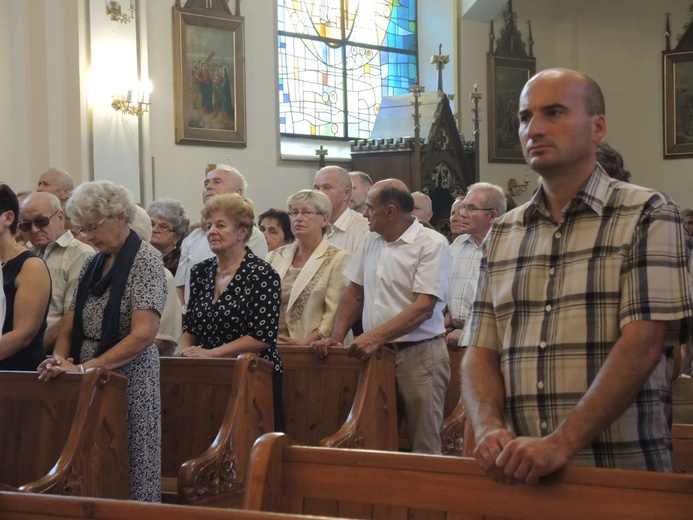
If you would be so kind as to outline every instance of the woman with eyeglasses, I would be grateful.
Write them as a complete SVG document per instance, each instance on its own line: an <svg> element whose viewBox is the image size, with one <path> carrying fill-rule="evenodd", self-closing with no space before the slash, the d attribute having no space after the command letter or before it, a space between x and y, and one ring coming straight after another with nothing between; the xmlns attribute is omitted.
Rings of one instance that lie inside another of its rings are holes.
<svg viewBox="0 0 693 520"><path fill-rule="evenodd" d="M155 201L149 206L148 213L151 219L152 231L150 242L156 249L160 251L163 258L164 266L175 276L180 257L180 245L183 239L187 236L189 227L189 220L186 215L183 205L177 200L170 198L163 198Z"/></svg>
<svg viewBox="0 0 693 520"><path fill-rule="evenodd" d="M147 241L142 241L131 227L136 210L131 193L125 188L107 181L94 181L80 184L74 191L66 206L67 215L98 252L83 268L72 304L57 339L53 355L39 365L39 379L47 381L66 372L83 372L88 368L100 366L127 376L127 410L130 477L130 499L156 502L161 500L161 422L159 368L159 356L155 340L167 293L167 287L161 255Z"/></svg>
<svg viewBox="0 0 693 520"><path fill-rule="evenodd" d="M190 293L183 321L183 333L174 355L185 357L234 357L242 353L252 352L273 363L274 428L278 431L284 431L284 419L282 393L283 367L276 346L280 299L280 278L267 262L255 256L247 244L252 232L254 216L252 205L236 193L218 195L208 199L203 208L201 217L206 226L209 245L214 256L195 265L191 268Z"/></svg>
<svg viewBox="0 0 693 520"><path fill-rule="evenodd" d="M51 283L47 267L43 261L17 242L15 236L18 224L19 206L16 195L8 185L0 184L0 259L5 300L5 313L0 341L0 370L34 371L45 357L43 338L46 328L46 320L50 301Z"/></svg>
<svg viewBox="0 0 693 520"><path fill-rule="evenodd" d="M291 223L291 229L295 238L294 243L279 248L268 255L268 260L282 278L282 298L278 345L306 345L325 337L329 337L339 301L347 282L343 272L349 256L347 252L329 243L324 235L328 226L332 208L329 198L322 192L308 189L300 191L290 197L287 202Z"/></svg>

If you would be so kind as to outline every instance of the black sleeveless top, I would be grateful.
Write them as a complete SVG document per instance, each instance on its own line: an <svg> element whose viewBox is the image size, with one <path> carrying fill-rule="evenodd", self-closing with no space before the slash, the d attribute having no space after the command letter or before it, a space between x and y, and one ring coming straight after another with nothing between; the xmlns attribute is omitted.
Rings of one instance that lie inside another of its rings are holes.
<svg viewBox="0 0 693 520"><path fill-rule="evenodd" d="M50 302L50 297L38 332L27 346L12 356L0 361L0 370L29 371L35 371L38 365L45 357L45 351L43 345L43 339L47 324L46 319ZM37 256L33 252L25 251L2 266L3 280L3 286L6 302L6 314L2 330L4 335L13 329L14 303L16 292L15 281L22 268L24 263L29 258Z"/></svg>

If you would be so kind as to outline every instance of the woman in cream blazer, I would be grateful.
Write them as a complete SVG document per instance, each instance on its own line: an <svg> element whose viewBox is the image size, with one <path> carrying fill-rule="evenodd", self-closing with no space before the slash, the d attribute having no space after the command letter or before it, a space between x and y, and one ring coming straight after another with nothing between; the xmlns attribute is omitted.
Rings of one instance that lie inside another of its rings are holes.
<svg viewBox="0 0 693 520"><path fill-rule="evenodd" d="M272 251L266 258L279 274L282 280L282 300L278 341L278 345L306 345L330 334L340 297L347 283L343 272L349 257L347 252L329 243L324 236L331 212L331 204L327 195L315 190L301 190L287 200L295 242Z"/></svg>

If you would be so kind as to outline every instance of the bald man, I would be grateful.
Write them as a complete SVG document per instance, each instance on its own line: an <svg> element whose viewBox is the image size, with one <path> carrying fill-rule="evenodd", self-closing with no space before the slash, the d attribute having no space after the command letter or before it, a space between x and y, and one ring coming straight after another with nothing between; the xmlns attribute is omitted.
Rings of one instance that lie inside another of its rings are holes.
<svg viewBox="0 0 693 520"><path fill-rule="evenodd" d="M361 251L353 257L344 274L352 281L343 292L330 337L312 344L313 351L320 357L327 356L327 346L342 344L352 325L362 316L364 333L356 337L348 349L349 355L366 361L381 346L392 348L396 353L396 376L398 401L407 420L409 439L414 452L440 454L441 446L439 431L443 418L443 407L450 376L450 364L446 346L443 314L451 272L451 255L447 240L439 233L422 225L412 214L414 203L410 192L404 183L394 178L374 183L367 197L365 214L371 231Z"/></svg>
<svg viewBox="0 0 693 520"><path fill-rule="evenodd" d="M55 195L60 201L62 209L64 210L66 202L69 198L74 188L74 184L71 175L66 171L56 168L49 168L40 176L36 191L49 193Z"/></svg>
<svg viewBox="0 0 693 520"><path fill-rule="evenodd" d="M365 212L367 194L373 184L373 181L367 173L359 171L353 171L348 173L352 181L352 189L349 207L356 212L362 214Z"/></svg>
<svg viewBox="0 0 693 520"><path fill-rule="evenodd" d="M364 217L349 207L352 191L352 181L347 170L337 166L328 166L319 170L315 176L313 188L326 194L332 205L332 213L329 220L331 225L325 236L330 243L345 250L351 254L359 250L368 232L368 223Z"/></svg>
<svg viewBox="0 0 693 520"><path fill-rule="evenodd" d="M178 295L182 305L186 304L189 298L190 282L190 271L193 265L214 256L209 246L205 227L201 226L190 233L183 241L181 245L181 255L175 277ZM227 165L217 165L216 169L210 171L206 176L203 189L203 203L216 195L234 193L244 196L247 190L247 183L244 177L238 170ZM253 226L252 233L247 245L256 256L264 260L268 253L267 244L262 233L257 227Z"/></svg>

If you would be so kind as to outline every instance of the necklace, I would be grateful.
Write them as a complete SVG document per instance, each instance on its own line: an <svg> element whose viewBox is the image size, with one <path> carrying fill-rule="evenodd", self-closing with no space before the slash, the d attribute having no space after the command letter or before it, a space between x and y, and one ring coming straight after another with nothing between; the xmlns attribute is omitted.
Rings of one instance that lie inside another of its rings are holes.
<svg viewBox="0 0 693 520"><path fill-rule="evenodd" d="M0 260L4 266L7 262L8 262L13 258L16 251L20 244L16 243L9 256L8 256L6 260Z"/></svg>
<svg viewBox="0 0 693 520"><path fill-rule="evenodd" d="M230 268L224 271L219 270L218 268L217 274L222 278L224 278L230 276L235 273L235 272L242 262L242 259L240 263L235 264Z"/></svg>

